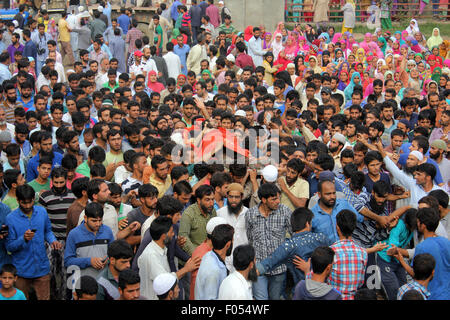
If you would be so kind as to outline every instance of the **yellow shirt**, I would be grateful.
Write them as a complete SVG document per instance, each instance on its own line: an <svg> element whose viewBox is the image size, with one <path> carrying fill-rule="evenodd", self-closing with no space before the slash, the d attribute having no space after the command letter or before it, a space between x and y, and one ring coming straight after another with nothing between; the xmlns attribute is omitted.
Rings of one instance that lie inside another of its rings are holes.
<svg viewBox="0 0 450 320"><path fill-rule="evenodd" d="M171 180L172 182L170 175L168 175L165 181L166 182L160 182L160 181L156 179L155 174L153 174L150 176L149 183L155 186L158 190L158 198L161 198L171 186Z"/></svg>
<svg viewBox="0 0 450 320"><path fill-rule="evenodd" d="M303 179L299 178L297 180L292 186L289 186L286 181L286 177L283 177L284 181L285 182L288 189L292 194L298 198L309 198L309 183ZM280 202L285 205L290 209L292 210L292 211L296 209L296 208L291 201L287 195L283 192L282 192L281 196L281 200Z"/></svg>
<svg viewBox="0 0 450 320"><path fill-rule="evenodd" d="M59 32L59 41L64 42L70 42L70 34L68 30L68 24L66 20L61 18L58 22Z"/></svg>

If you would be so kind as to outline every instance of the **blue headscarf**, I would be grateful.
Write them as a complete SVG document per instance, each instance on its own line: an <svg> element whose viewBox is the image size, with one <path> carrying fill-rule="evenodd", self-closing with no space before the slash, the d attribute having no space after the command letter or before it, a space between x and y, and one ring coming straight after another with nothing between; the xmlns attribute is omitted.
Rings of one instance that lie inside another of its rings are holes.
<svg viewBox="0 0 450 320"><path fill-rule="evenodd" d="M325 39L325 43L327 44L331 42L331 40L329 34L327 32L323 32L319 35L318 39L324 38Z"/></svg>
<svg viewBox="0 0 450 320"><path fill-rule="evenodd" d="M361 76L359 72L354 72L352 75L351 80L349 84L345 89L344 92L345 98L347 101L351 101L351 96L352 96L355 85L354 80L355 77L359 77L360 78L360 82L358 83L361 83Z"/></svg>

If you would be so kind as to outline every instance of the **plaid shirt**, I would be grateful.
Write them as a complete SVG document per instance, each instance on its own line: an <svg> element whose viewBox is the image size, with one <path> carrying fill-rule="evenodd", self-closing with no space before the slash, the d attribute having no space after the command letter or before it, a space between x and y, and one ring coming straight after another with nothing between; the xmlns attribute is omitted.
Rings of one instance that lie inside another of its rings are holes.
<svg viewBox="0 0 450 320"><path fill-rule="evenodd" d="M430 293L426 288L417 282L416 281L412 281L412 282L406 284L399 288L397 295L397 300L402 300L403 295L408 291L412 290L416 290L421 293L424 298L424 300L428 300L431 294Z"/></svg>
<svg viewBox="0 0 450 320"><path fill-rule="evenodd" d="M342 293L343 300L353 300L357 289L363 285L366 265L367 265L368 255L365 249L361 247L351 240L346 239L344 240L339 240L331 246L335 253L334 261L330 275L327 282Z"/></svg>
<svg viewBox="0 0 450 320"><path fill-rule="evenodd" d="M286 232L292 234L290 219L292 212L289 208L282 204L280 204L277 209L271 212L267 218L264 217L259 210L259 205L253 207L248 210L245 217L245 220L247 228L247 235L249 243L255 248L256 260L258 262L270 256L284 241L286 237ZM267 274L276 275L284 272L288 269L284 263Z"/></svg>
<svg viewBox="0 0 450 320"><path fill-rule="evenodd" d="M138 29L133 27L133 28L128 31L127 33L125 42L128 44L129 44L129 50L128 50L130 54L134 54L134 51L138 50L136 49L135 40L140 39L143 37L143 32Z"/></svg>
<svg viewBox="0 0 450 320"><path fill-rule="evenodd" d="M354 231L352 236L356 243L360 245L365 248L369 248L376 242L385 240L389 237L385 228L381 229L377 229L375 220L370 219L364 219L364 222L357 222L356 227ZM373 212L375 212L370 205L370 201L372 197L370 193L366 192L361 192L353 205L358 212L364 208L364 207L368 209ZM384 204L383 212L378 215L385 216L389 215L387 204Z"/></svg>
<svg viewBox="0 0 450 320"><path fill-rule="evenodd" d="M357 200L358 200L359 194L355 194L350 188L348 184L347 184L342 180L338 178L335 178L335 183L339 185L341 188L345 196L345 198L348 202L348 203L354 207ZM366 190L364 186L361 192L361 193L366 192Z"/></svg>

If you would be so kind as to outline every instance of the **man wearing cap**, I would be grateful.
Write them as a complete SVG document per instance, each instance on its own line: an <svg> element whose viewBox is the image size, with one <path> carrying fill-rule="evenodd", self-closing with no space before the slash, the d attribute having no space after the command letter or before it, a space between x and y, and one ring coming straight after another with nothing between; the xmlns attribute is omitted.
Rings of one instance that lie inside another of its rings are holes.
<svg viewBox="0 0 450 320"><path fill-rule="evenodd" d="M180 289L178 285L178 280L173 274L169 273L162 273L156 277L153 283L153 287L154 291L158 298L158 300L177 300L179 295Z"/></svg>
<svg viewBox="0 0 450 320"><path fill-rule="evenodd" d="M141 64L143 54L141 50L138 50L134 51L134 64L130 66L129 70L131 82L134 83L136 76L141 74L145 76L146 77L147 76L147 72L145 69L145 65Z"/></svg>
<svg viewBox="0 0 450 320"><path fill-rule="evenodd" d="M4 164L8 162L8 160L7 156L4 150L8 144L9 145L11 143L12 137L11 133L7 130L3 131L0 131L0 161L3 165Z"/></svg>
<svg viewBox="0 0 450 320"><path fill-rule="evenodd" d="M217 210L217 216L225 219L227 224L231 225L235 229L233 240L234 246L244 245L248 244L245 221L245 215L248 210L248 208L243 205L243 198L244 190L242 185L237 183L232 183L228 186L227 193L227 205ZM233 262L232 254L225 259L226 265L228 270L234 271Z"/></svg>
<svg viewBox="0 0 450 320"><path fill-rule="evenodd" d="M321 92L321 100L323 105L331 104L330 103L332 90L328 87L322 87Z"/></svg>
<svg viewBox="0 0 450 320"><path fill-rule="evenodd" d="M192 252L192 259L199 257L201 260L205 254L213 249L211 237L213 231L215 227L221 224L228 224L225 218L219 217L215 217L210 219L206 225L206 230L207 236L204 242L203 242ZM198 268L197 268L191 272L190 285L190 291L189 300L195 300L195 284L198 271Z"/></svg>
<svg viewBox="0 0 450 320"><path fill-rule="evenodd" d="M414 168L413 176L408 175L407 173L399 169L395 163L389 158L383 148L381 141L377 141L376 145L383 158L384 163L387 169L398 183L400 185L410 192L411 195L409 203L415 208L417 208L419 200L433 190L440 189L440 187L433 182L437 171L434 165L429 163L423 163ZM411 154L416 155L423 160L423 153L422 155L418 152L411 151Z"/></svg>
<svg viewBox="0 0 450 320"><path fill-rule="evenodd" d="M434 160L437 164L442 175L443 180L445 185L450 181L450 162L445 155L447 151L447 144L444 140L436 139L431 143L429 153L430 158Z"/></svg>
<svg viewBox="0 0 450 320"><path fill-rule="evenodd" d="M342 169L341 167L340 156L345 144L346 144L346 139L344 135L340 133L335 133L330 141L329 146L329 151L331 154L334 160L335 164L333 171L336 172L340 171Z"/></svg>

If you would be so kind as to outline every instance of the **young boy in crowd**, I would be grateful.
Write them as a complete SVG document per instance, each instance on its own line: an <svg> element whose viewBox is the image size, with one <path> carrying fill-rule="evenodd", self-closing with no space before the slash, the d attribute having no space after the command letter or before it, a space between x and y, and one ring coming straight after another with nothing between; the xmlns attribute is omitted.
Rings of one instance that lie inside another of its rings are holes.
<svg viewBox="0 0 450 320"><path fill-rule="evenodd" d="M11 264L4 264L0 271L0 279L1 283L0 294L0 300L27 300L24 293L20 290L14 287L17 280L17 270L15 266Z"/></svg>

